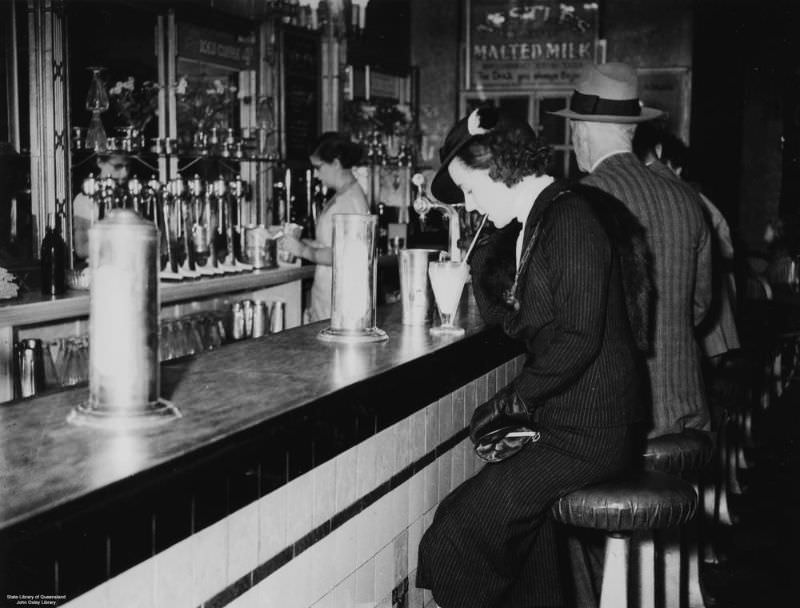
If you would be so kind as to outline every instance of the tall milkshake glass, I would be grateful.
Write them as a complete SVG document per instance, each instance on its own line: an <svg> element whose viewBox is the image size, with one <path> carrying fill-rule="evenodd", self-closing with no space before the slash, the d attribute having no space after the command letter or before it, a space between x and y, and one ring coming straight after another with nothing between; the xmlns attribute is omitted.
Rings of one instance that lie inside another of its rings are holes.
<svg viewBox="0 0 800 608"><path fill-rule="evenodd" d="M469 273L469 266L463 262L443 261L443 262L429 262L429 275L434 296L441 319L441 325L430 328L430 332L435 335L449 335L456 336L465 334L465 330L454 323L454 319L465 283Z"/></svg>

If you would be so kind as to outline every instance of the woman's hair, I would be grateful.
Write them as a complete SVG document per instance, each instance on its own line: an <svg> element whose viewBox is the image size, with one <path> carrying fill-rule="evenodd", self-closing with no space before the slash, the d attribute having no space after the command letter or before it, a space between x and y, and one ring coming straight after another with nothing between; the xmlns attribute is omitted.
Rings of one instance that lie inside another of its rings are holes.
<svg viewBox="0 0 800 608"><path fill-rule="evenodd" d="M337 132L325 132L319 138L310 156L316 157L326 163L331 163L336 159L338 159L343 168L350 169L361 161L363 154L363 150L361 146L351 141L348 136Z"/></svg>
<svg viewBox="0 0 800 608"><path fill-rule="evenodd" d="M543 138L539 137L527 123L499 114L495 125L485 133L474 137L455 156L472 169L488 169L490 178L507 186L513 186L529 175L541 176L547 172L553 156L552 149Z"/></svg>

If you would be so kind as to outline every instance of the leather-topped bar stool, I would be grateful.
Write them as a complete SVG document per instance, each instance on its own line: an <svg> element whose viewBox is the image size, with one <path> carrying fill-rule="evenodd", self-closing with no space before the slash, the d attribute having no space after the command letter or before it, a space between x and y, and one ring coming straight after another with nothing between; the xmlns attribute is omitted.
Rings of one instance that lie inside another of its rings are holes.
<svg viewBox="0 0 800 608"><path fill-rule="evenodd" d="M702 481L702 474L711 462L713 448L710 436L700 431L687 430L682 433L666 435L648 440L643 455L644 470L667 473L677 476L692 484L700 502L699 515L690 525L681 530L672 530L666 533L663 544L665 592L666 606L701 608L705 606L700 586L699 571L699 530L705 510L703 504L714 498L707 496ZM639 546L641 567L648 567L655 552L649 539ZM686 589L681 584L682 546L686 547ZM705 545L707 551L712 551L712 545L708 541ZM713 493L715 487L709 483L708 489Z"/></svg>
<svg viewBox="0 0 800 608"><path fill-rule="evenodd" d="M556 521L567 525L604 531L607 537L601 594L600 608L626 608L628 604L628 560L630 537L634 532L644 532L651 535L654 530L680 526L693 518L697 505L697 495L691 484L672 475L656 472L643 471L634 473L623 479L601 483L575 491L559 499L553 504L552 513ZM655 571L653 567L642 578L642 606L655 606Z"/></svg>

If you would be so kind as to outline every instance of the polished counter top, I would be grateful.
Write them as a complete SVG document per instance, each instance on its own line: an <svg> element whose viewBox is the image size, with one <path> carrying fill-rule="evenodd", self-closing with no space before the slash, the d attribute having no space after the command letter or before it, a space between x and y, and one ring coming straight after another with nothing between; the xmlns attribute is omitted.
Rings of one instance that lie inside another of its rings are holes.
<svg viewBox="0 0 800 608"><path fill-rule="evenodd" d="M186 300L213 296L218 294L255 289L277 285L313 276L314 265L305 265L253 271L217 277L205 277L200 279L178 282L161 282L159 291L162 305ZM89 291L69 290L66 294L54 297L48 297L36 292L27 293L15 299L0 301L0 327L48 322L89 315Z"/></svg>
<svg viewBox="0 0 800 608"><path fill-rule="evenodd" d="M361 382L382 382L381 375L400 367L424 364L428 369L443 358L460 356L452 349L467 348L460 343L471 344L476 353L483 353L489 335L500 334L499 330L485 328L472 297L465 293L460 307L459 322L467 329L465 337L433 337L426 327L403 327L399 303L378 309L378 326L389 334L388 342L353 345L320 342L316 335L328 322L311 324L261 338L229 344L223 348L162 366L162 396L177 405L183 417L153 428L122 433L70 425L65 421L72 407L88 397L86 387L0 405L0 531L52 509L141 477L180 458L193 458L202 449L229 441L291 410L329 399Z"/></svg>

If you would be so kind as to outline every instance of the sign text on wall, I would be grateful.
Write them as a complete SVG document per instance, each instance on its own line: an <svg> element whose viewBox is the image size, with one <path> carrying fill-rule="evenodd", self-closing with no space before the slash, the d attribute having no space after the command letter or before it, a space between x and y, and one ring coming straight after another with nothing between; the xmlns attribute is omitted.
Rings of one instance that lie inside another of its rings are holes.
<svg viewBox="0 0 800 608"><path fill-rule="evenodd" d="M598 2L564 2L556 0L540 0L533 2L522 0L468 0L469 27L468 70L468 87L474 89L523 88L546 84L553 85L572 85L584 63L594 61L597 30Z"/></svg>

